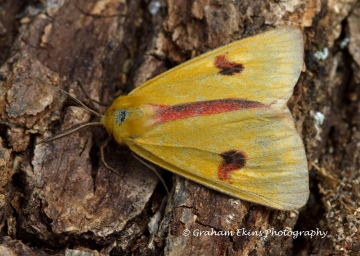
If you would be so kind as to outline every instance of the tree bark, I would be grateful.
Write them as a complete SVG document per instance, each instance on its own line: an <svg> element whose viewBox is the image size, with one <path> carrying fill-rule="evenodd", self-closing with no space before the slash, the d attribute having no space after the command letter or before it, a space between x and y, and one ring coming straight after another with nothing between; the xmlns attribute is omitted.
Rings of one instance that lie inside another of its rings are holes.
<svg viewBox="0 0 360 256"><path fill-rule="evenodd" d="M359 184L360 152L360 51L360 2L355 0L332 1L308 0L278 1L186 0L139 0L21 1L5 0L0 3L0 254L29 255L75 255L81 252L91 255L277 255L329 255L345 253L354 255L359 253L360 188ZM149 79L193 57L222 45L278 26L295 26L303 31L305 43L305 67L288 104L305 145L309 166L311 195L307 205L298 211L280 211L236 199L156 168L171 188L169 196L153 172L137 160L126 147L112 142L105 148L106 162L118 171L120 176L105 168L100 161L100 148L107 135L103 128L88 128L51 142L38 144L44 139L79 123L95 120L86 111L76 106L53 86L63 89L102 114L107 109L93 100L109 105L118 96L127 93ZM258 235L260 231L272 230L317 231L329 232L325 237L304 235L298 237L275 234L262 237ZM238 231L237 235L214 235L220 231Z"/></svg>

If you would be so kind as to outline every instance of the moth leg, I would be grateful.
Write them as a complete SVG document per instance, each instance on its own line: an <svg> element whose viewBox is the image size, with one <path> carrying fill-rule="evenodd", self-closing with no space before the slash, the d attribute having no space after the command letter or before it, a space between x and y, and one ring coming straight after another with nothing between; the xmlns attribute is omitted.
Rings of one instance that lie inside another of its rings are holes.
<svg viewBox="0 0 360 256"><path fill-rule="evenodd" d="M117 175L121 177L121 176L118 171L113 168L107 164L106 160L105 159L104 153L104 149L108 144L112 138L112 136L109 136L102 144L100 147L101 159L102 164L109 170L113 172Z"/></svg>
<svg viewBox="0 0 360 256"><path fill-rule="evenodd" d="M158 172L154 166L149 164L143 160L138 156L134 153L132 151L132 154L134 157L136 159L145 166L147 167L155 173L160 180L164 187L167 193L168 196L169 194L169 190L164 180Z"/></svg>

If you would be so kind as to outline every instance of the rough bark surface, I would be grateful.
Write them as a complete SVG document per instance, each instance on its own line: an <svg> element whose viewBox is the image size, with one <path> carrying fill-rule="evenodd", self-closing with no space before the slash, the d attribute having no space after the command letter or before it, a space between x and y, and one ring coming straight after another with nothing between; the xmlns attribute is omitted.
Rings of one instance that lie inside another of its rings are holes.
<svg viewBox="0 0 360 256"><path fill-rule="evenodd" d="M329 255L344 254L355 255L359 254L360 188L360 2L355 0L331 1L317 0L267 1L213 0L84 0L27 1L1 0L0 8L0 255L166 255ZM311 195L307 205L298 211L280 211L232 198L164 171L162 175L172 189L168 196L155 174L134 158L127 148L112 142L105 149L107 163L119 172L120 176L108 170L101 164L99 148L107 135L102 128L85 129L49 143L37 144L42 140L76 124L92 120L89 114L73 104L52 86L62 88L102 114L106 108L91 100L96 100L108 105L120 94L125 94L145 81L172 67L204 52L246 36L254 35L271 28L286 25L297 26L303 31L305 43L305 68L288 104L296 121L296 126L304 141L309 164ZM265 238L255 234L269 229L306 231L317 230L329 232L325 237L270 235ZM196 235L193 231L238 231L241 235ZM191 235L183 235L190 229Z"/></svg>

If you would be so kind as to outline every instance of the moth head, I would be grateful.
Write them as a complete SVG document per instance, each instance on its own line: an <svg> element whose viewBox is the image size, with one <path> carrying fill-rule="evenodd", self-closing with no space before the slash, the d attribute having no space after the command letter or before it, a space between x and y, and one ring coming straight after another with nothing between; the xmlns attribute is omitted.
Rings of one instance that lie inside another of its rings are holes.
<svg viewBox="0 0 360 256"><path fill-rule="evenodd" d="M118 143L123 143L140 136L147 130L148 126L146 124L152 114L151 108L145 102L143 99L137 97L127 96L119 96L107 110L100 120L103 125L110 134L112 134L115 139Z"/></svg>

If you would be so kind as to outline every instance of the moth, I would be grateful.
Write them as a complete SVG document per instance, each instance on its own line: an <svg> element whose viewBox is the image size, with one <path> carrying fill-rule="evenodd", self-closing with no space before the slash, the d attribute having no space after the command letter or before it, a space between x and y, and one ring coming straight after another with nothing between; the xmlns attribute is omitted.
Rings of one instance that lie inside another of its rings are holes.
<svg viewBox="0 0 360 256"><path fill-rule="evenodd" d="M125 144L135 153L145 159L174 173L231 196L277 209L284 210L298 209L306 203L309 195L308 167L303 143L295 128L293 118L286 104L300 75L303 63L303 39L301 31L290 26L276 29L223 46L184 63L148 81L125 96L121 96L116 99L101 118L101 123L119 144Z"/></svg>

